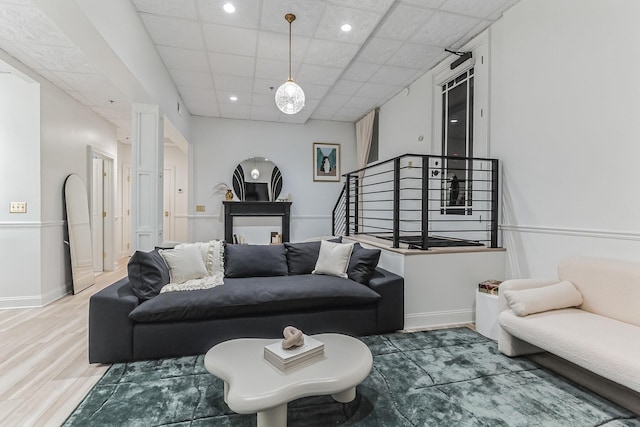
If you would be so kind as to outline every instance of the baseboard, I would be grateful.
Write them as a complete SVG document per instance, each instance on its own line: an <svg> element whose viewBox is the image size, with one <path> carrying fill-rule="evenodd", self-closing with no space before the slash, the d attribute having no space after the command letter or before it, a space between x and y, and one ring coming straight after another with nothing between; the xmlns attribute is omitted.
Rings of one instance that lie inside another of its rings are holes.
<svg viewBox="0 0 640 427"><path fill-rule="evenodd" d="M616 404L623 407L639 416L640 414L640 393L639 393L596 374L548 352L544 352L525 356L542 366L561 375L578 384L594 392Z"/></svg>
<svg viewBox="0 0 640 427"><path fill-rule="evenodd" d="M0 309L11 309L34 308L39 308L49 304L71 293L72 288L71 283L65 285L64 289L53 290L43 295L31 296L5 297L0 298Z"/></svg>
<svg viewBox="0 0 640 427"><path fill-rule="evenodd" d="M474 322L474 310L469 309L467 310L455 310L419 313L406 314L404 319L405 329L413 329L437 327L467 324Z"/></svg>

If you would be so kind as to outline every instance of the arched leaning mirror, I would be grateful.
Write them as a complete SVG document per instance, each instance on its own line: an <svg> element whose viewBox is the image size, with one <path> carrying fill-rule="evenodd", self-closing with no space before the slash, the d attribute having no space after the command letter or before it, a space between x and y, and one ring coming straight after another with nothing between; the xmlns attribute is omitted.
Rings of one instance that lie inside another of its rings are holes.
<svg viewBox="0 0 640 427"><path fill-rule="evenodd" d="M71 174L66 179L64 185L64 194L68 234L68 242L70 249L70 253L73 287L73 293L76 294L81 291L94 284L95 280L94 273L92 248L91 231L87 191L84 183L80 177L75 174Z"/></svg>
<svg viewBox="0 0 640 427"><path fill-rule="evenodd" d="M278 168L274 163L263 157L255 157L244 160L235 169L232 182L234 191L241 201L276 201L282 189L282 176Z"/></svg>

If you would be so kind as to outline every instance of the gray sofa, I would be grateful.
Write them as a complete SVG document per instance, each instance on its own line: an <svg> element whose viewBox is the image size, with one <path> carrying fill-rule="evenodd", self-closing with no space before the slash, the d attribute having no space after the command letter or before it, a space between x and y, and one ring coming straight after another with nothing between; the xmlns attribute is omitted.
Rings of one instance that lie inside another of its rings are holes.
<svg viewBox="0 0 640 427"><path fill-rule="evenodd" d="M258 247L231 245L227 247L224 284L210 289L163 293L150 297L141 294L127 277L91 296L89 314L89 362L94 363L111 363L202 354L219 342L240 337L280 337L285 326L294 325L308 334L332 332L354 335L365 335L389 332L404 328L404 282L402 277L374 266L363 276L351 267L355 260L369 257L370 268L373 254L362 248L354 251L349 267L349 276L356 280L325 275L309 274L309 263L317 257L316 242ZM135 277L130 264L130 278Z"/></svg>

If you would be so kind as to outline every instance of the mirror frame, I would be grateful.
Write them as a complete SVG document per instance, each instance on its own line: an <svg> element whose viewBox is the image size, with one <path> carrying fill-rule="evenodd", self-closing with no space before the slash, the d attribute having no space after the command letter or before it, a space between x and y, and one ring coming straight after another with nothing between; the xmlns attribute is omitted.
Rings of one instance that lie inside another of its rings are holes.
<svg viewBox="0 0 640 427"><path fill-rule="evenodd" d="M64 200L66 215L68 234L68 243L70 250L70 254L73 288L73 293L75 294L91 286L95 283L90 219L88 197L86 187L79 175L75 174L69 174L65 180L64 185Z"/></svg>
<svg viewBox="0 0 640 427"><path fill-rule="evenodd" d="M282 189L282 175L279 169L275 163L263 157L253 157L244 160L239 164L237 166L234 171L232 181L233 190L238 197L240 201L246 201L245 193L246 185L245 172L242 164L249 161L254 161L258 160L264 162L269 162L274 166L268 181L266 181L269 187L269 195L270 199L269 202L275 202L278 198ZM266 182L262 180L258 182Z"/></svg>

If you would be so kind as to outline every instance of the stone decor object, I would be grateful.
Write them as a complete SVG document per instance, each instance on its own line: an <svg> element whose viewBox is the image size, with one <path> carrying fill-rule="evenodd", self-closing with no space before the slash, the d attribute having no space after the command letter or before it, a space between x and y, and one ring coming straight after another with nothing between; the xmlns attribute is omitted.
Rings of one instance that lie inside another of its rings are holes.
<svg viewBox="0 0 640 427"><path fill-rule="evenodd" d="M283 334L284 338L282 342L282 349L288 349L298 347L304 345L304 336L302 331L292 326L288 326L284 329Z"/></svg>

